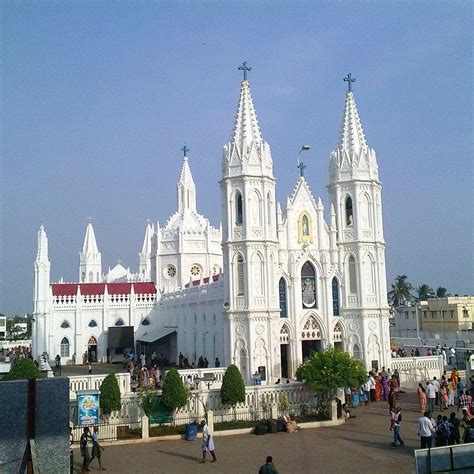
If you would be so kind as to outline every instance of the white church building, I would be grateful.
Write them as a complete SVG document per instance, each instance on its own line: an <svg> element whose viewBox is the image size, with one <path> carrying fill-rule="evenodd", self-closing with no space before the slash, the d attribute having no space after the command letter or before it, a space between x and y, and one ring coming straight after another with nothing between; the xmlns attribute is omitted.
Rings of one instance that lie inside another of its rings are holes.
<svg viewBox="0 0 474 474"><path fill-rule="evenodd" d="M85 351L94 360L102 360L126 348L120 327L132 334L132 344L138 351L162 353L173 362L180 352L193 363L203 354L212 364L217 357L223 366L235 363L248 381L257 373L267 380L293 377L298 366L315 351L331 346L338 347L363 360L367 368L390 366L390 349L381 189L375 150L368 146L357 109L349 75L341 128L337 148L330 154L327 212L320 198L315 198L304 176L304 165L300 165L300 176L283 207L276 199L276 183L270 146L263 138L257 119L244 64L244 73L232 137L223 147L221 186L222 225L217 229L196 210L197 194L185 147L182 167L177 186L177 210L163 226L147 224L137 273L118 264L104 273L92 223L88 224L79 263L78 283L51 283L47 234L41 225L38 235L38 250L35 267L33 348L35 356L47 351L51 358L58 354L69 362L75 353L79 364Z"/></svg>

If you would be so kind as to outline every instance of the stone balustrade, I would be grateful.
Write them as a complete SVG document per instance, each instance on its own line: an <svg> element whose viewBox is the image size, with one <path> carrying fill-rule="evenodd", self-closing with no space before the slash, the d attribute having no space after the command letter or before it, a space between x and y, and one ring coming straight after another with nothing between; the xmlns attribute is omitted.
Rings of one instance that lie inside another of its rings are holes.
<svg viewBox="0 0 474 474"><path fill-rule="evenodd" d="M76 400L76 392L80 390L99 390L101 385L107 374L98 374L96 375L69 376L69 394L70 400ZM115 373L122 396L124 396L131 393L130 380L130 373Z"/></svg>
<svg viewBox="0 0 474 474"><path fill-rule="evenodd" d="M226 368L207 368L203 369L182 369L178 370L181 379L184 384L190 375L193 383L194 384L198 383L198 379L203 380L205 373L208 377L211 373L214 377L214 382L211 383L211 388L216 389L221 387ZM202 386L207 385L205 382L201 382Z"/></svg>
<svg viewBox="0 0 474 474"><path fill-rule="evenodd" d="M400 385L404 388L408 388L412 389L417 387L419 382L424 382L427 380L432 380L434 376L441 379L444 369L444 363L442 355L438 356L412 357L391 358L391 371L398 370L400 377Z"/></svg>

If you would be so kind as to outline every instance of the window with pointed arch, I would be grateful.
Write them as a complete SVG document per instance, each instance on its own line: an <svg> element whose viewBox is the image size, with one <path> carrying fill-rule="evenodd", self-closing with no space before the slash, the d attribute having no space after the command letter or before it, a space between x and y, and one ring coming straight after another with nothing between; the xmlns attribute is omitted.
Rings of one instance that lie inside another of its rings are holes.
<svg viewBox="0 0 474 474"><path fill-rule="evenodd" d="M144 318L142 322L142 326L143 325L145 326L150 325L150 321L146 318Z"/></svg>
<svg viewBox="0 0 474 474"><path fill-rule="evenodd" d="M301 272L302 301L303 308L317 308L317 301L316 278L316 272L312 264L308 261L304 263Z"/></svg>
<svg viewBox="0 0 474 474"><path fill-rule="evenodd" d="M235 204L236 208L236 217L235 221L236 225L242 225L243 223L243 205L241 192L237 191L236 194Z"/></svg>
<svg viewBox="0 0 474 474"><path fill-rule="evenodd" d="M120 318L116 321L115 326L124 326L125 322L124 324L124 321Z"/></svg>
<svg viewBox="0 0 474 474"><path fill-rule="evenodd" d="M97 327L97 322L95 320L91 320L88 325L88 327Z"/></svg>
<svg viewBox="0 0 474 474"><path fill-rule="evenodd" d="M69 328L70 328L70 325L68 321L66 320L64 320L61 325L60 327L64 329Z"/></svg>
<svg viewBox="0 0 474 474"><path fill-rule="evenodd" d="M280 313L280 317L283 318L287 318L287 297L286 282L284 278L282 277L279 282L279 295Z"/></svg>
<svg viewBox="0 0 474 474"><path fill-rule="evenodd" d="M357 281L356 268L356 264L355 259L353 255L351 255L348 260L349 291L352 295L357 293Z"/></svg>
<svg viewBox="0 0 474 474"><path fill-rule="evenodd" d="M237 296L243 296L244 294L244 287L245 283L244 276L244 262L243 258L241 254L239 254L237 258L236 280L237 286Z"/></svg>
<svg viewBox="0 0 474 474"><path fill-rule="evenodd" d="M273 204L271 193L269 192L267 195L267 222L268 226L271 226L272 224Z"/></svg>
<svg viewBox="0 0 474 474"><path fill-rule="evenodd" d="M62 341L61 339L60 349L60 353L61 357L69 357L70 353L70 346L69 341L67 337L63 337Z"/></svg>
<svg viewBox="0 0 474 474"><path fill-rule="evenodd" d="M353 225L353 207L352 198L349 196L347 196L345 202L346 227L352 227Z"/></svg>
<svg viewBox="0 0 474 474"><path fill-rule="evenodd" d="M335 276L332 280L332 292L333 312L333 316L340 316L340 306L339 287L339 283L336 277Z"/></svg>

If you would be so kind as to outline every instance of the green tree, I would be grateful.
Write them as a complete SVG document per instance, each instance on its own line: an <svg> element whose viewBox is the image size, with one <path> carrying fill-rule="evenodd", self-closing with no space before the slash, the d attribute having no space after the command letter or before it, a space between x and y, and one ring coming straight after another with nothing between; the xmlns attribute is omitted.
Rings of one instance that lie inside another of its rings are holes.
<svg viewBox="0 0 474 474"><path fill-rule="evenodd" d="M162 392L161 403L167 408L173 411L185 406L187 402L189 394L182 381L177 370L173 368L168 371L165 378Z"/></svg>
<svg viewBox="0 0 474 474"><path fill-rule="evenodd" d="M422 284L416 289L418 297L420 301L426 301L429 297L433 297L434 296L434 292L432 288L426 284Z"/></svg>
<svg viewBox="0 0 474 474"><path fill-rule="evenodd" d="M393 306L398 307L407 302L411 301L412 297L410 292L413 288L413 285L407 281L407 275L398 275L395 279L391 286L392 289L388 292L388 298L393 301Z"/></svg>
<svg viewBox="0 0 474 474"><path fill-rule="evenodd" d="M235 409L237 403L245 401L245 385L240 371L236 365L232 364L228 366L224 375L220 393L222 403L231 406Z"/></svg>
<svg viewBox="0 0 474 474"><path fill-rule="evenodd" d="M436 290L436 297L439 298L443 298L449 296L448 292L447 294L447 289L443 287L438 287Z"/></svg>
<svg viewBox="0 0 474 474"><path fill-rule="evenodd" d="M121 409L121 397L120 390L117 379L115 374L111 373L106 376L102 383L100 387L100 405L103 415L110 415L113 411L117 411Z"/></svg>
<svg viewBox="0 0 474 474"><path fill-rule="evenodd" d="M146 416L150 417L153 412L160 411L162 404L157 392L154 388L150 387L144 387L139 390L138 395L138 403L141 408Z"/></svg>
<svg viewBox="0 0 474 474"><path fill-rule="evenodd" d="M12 366L9 372L3 377L2 381L13 380L25 379L36 378L43 378L43 374L38 369L33 361L28 358L17 360Z"/></svg>
<svg viewBox="0 0 474 474"><path fill-rule="evenodd" d="M314 352L309 360L298 368L296 374L297 380L306 383L312 391L328 391L332 393L339 388L360 386L367 381L367 372L361 360L353 358L346 352L331 347L321 352Z"/></svg>

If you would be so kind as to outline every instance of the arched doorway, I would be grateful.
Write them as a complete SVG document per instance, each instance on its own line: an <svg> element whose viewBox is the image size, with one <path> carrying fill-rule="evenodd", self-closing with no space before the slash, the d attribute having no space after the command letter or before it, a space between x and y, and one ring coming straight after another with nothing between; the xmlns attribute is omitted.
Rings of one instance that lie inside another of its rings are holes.
<svg viewBox="0 0 474 474"><path fill-rule="evenodd" d="M97 339L93 336L91 336L88 341L88 361L92 363L97 362Z"/></svg>
<svg viewBox="0 0 474 474"><path fill-rule="evenodd" d="M289 337L290 339L290 334L288 326L285 323L280 330L280 351L281 373L281 378L288 378L291 371L290 364L290 344Z"/></svg>
<svg viewBox="0 0 474 474"><path fill-rule="evenodd" d="M339 322L334 326L333 335L334 348L338 349L343 350L342 333L342 329L340 324Z"/></svg>
<svg viewBox="0 0 474 474"><path fill-rule="evenodd" d="M314 316L310 316L307 320L304 326L301 334L302 344L302 351L303 363L310 358L313 352L322 350L321 331L319 325Z"/></svg>

